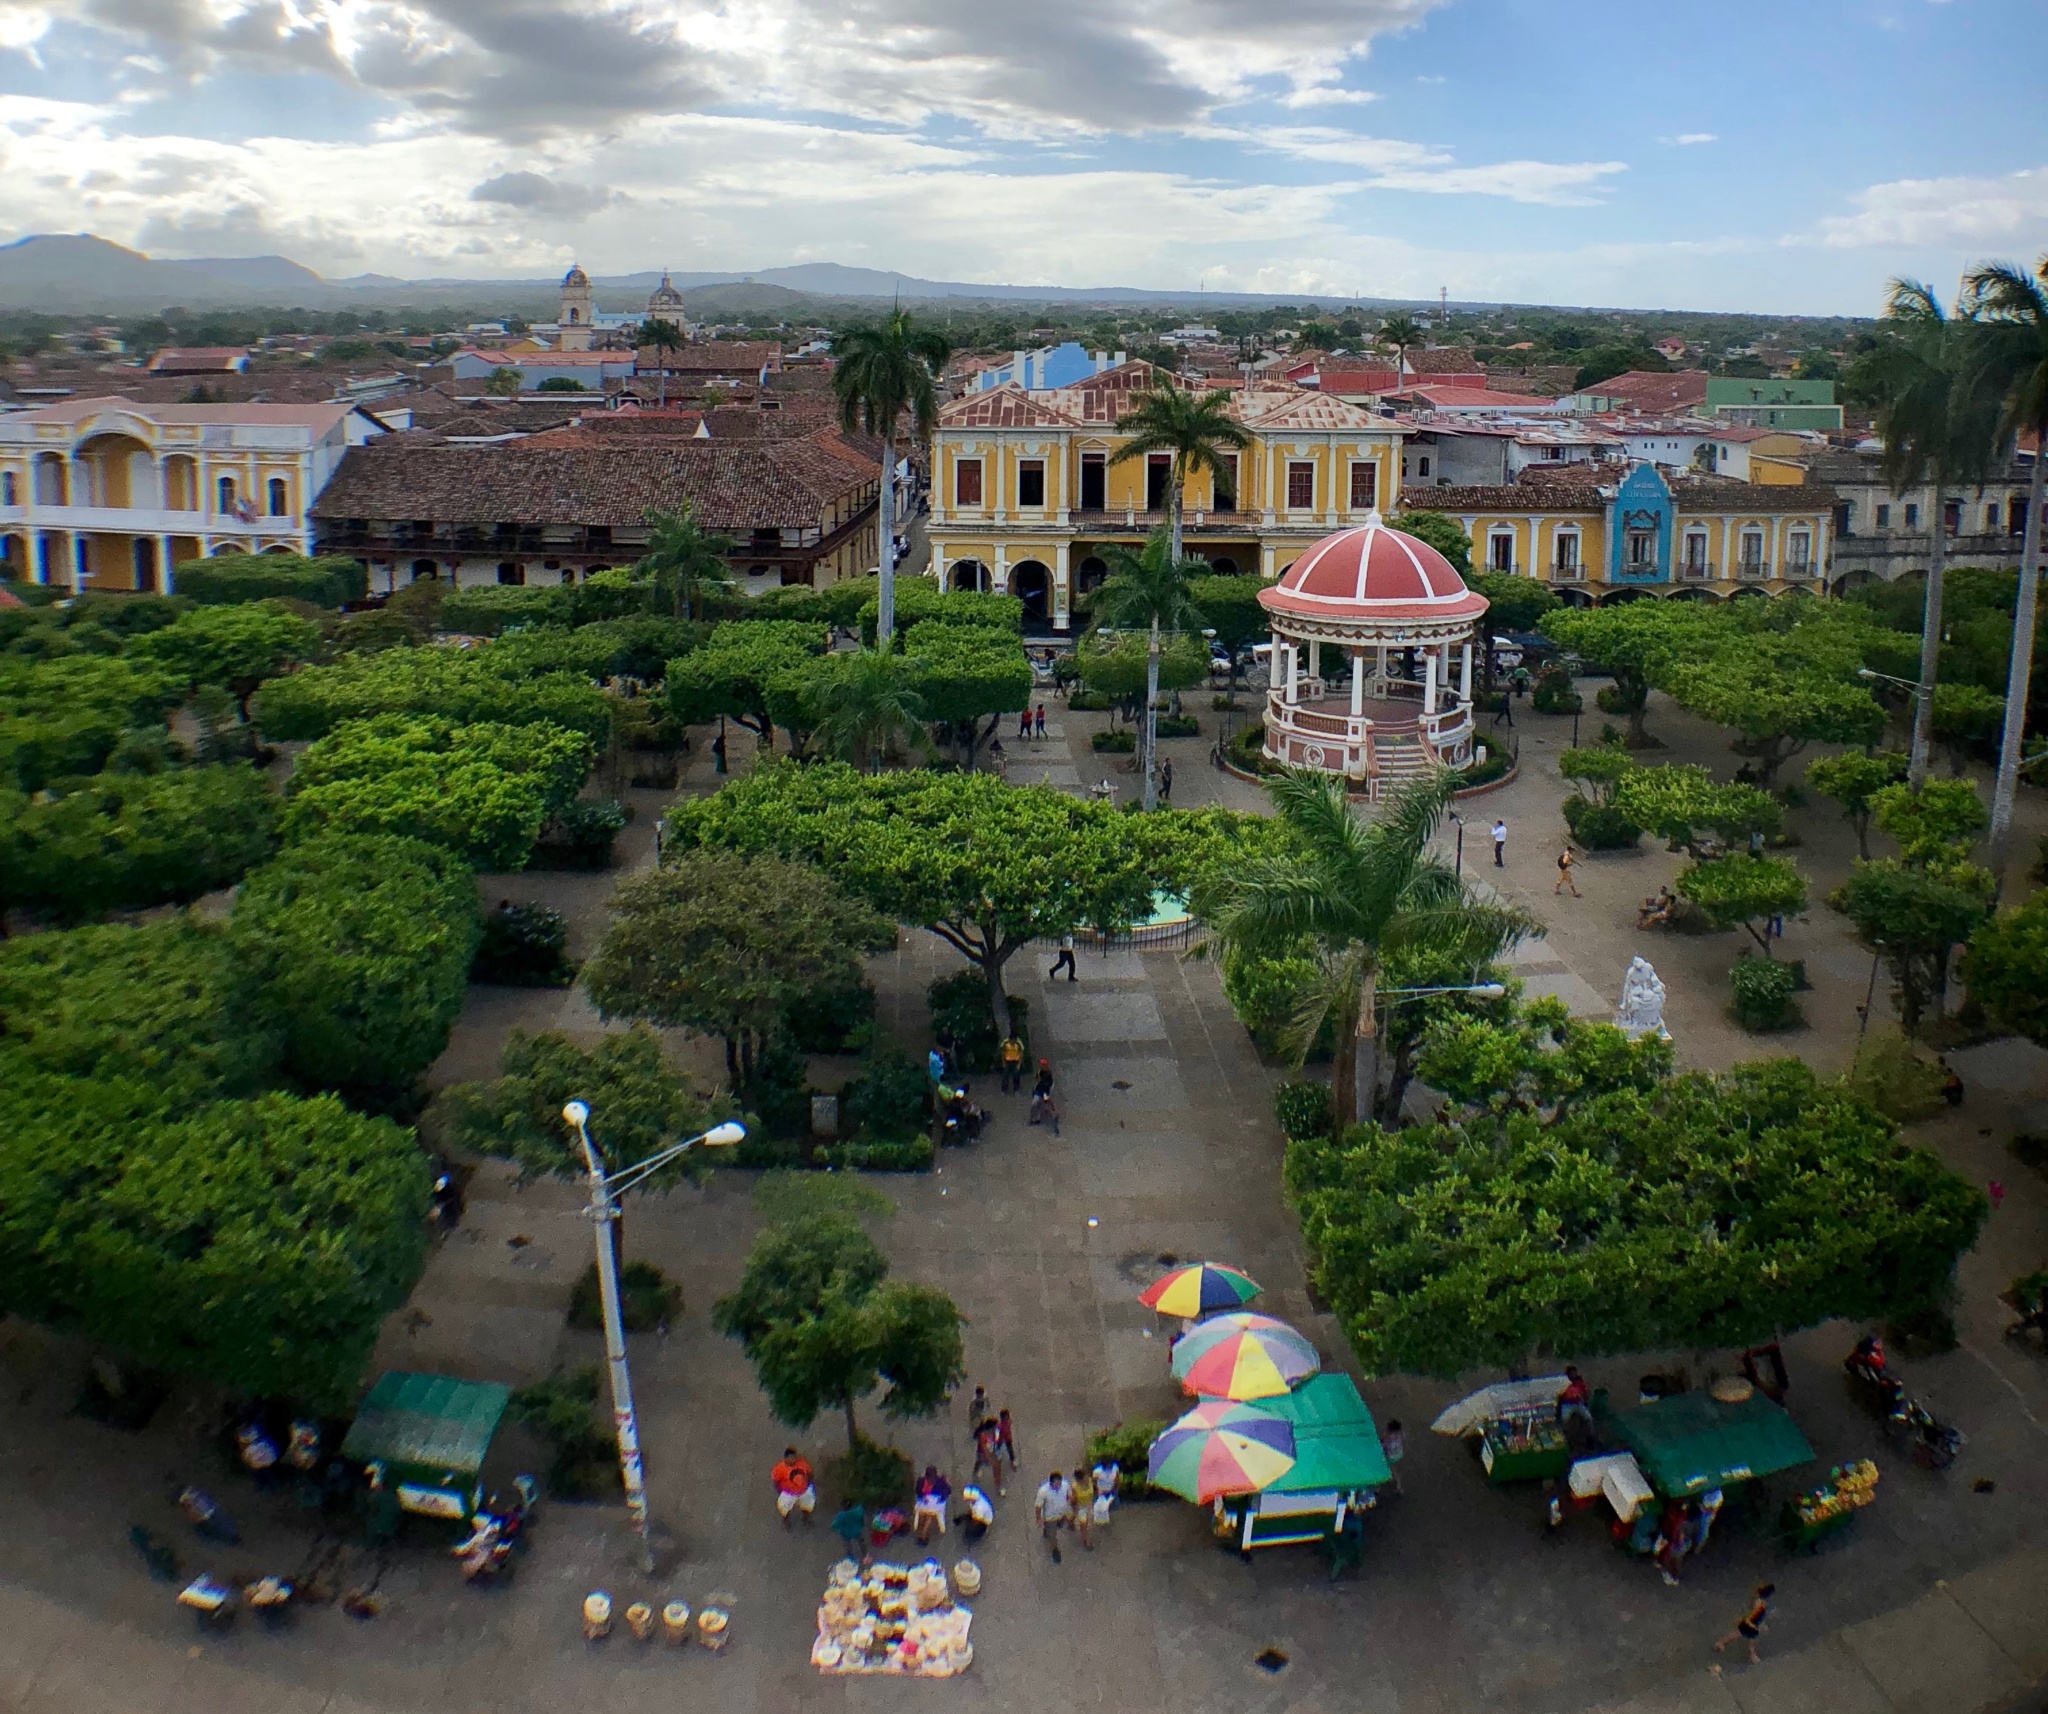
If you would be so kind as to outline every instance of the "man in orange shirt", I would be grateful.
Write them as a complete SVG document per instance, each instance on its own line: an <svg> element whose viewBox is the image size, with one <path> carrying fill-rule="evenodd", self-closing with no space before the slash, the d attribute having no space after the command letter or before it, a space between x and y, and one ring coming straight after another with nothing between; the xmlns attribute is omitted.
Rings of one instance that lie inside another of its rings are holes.
<svg viewBox="0 0 2048 1714"><path fill-rule="evenodd" d="M801 1511L806 1525L812 1520L817 1498L812 1467L796 1448L790 1446L772 1470L771 1479L776 1492L776 1506L786 1528L794 1512Z"/></svg>

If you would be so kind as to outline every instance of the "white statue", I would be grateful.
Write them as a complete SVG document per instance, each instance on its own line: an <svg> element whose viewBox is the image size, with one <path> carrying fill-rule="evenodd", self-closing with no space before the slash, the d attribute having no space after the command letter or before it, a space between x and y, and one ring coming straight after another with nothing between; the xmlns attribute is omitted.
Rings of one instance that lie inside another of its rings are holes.
<svg viewBox="0 0 2048 1714"><path fill-rule="evenodd" d="M1670 1039L1661 1019L1666 987L1645 958L1636 956L1625 973L1620 1000L1614 1021L1633 1040L1651 1032Z"/></svg>

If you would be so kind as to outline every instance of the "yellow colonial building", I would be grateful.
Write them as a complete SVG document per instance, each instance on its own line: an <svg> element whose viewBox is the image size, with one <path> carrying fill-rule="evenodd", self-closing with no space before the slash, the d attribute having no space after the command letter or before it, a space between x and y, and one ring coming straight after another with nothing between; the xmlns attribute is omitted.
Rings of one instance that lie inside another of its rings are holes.
<svg viewBox="0 0 2048 1714"><path fill-rule="evenodd" d="M1534 576L1549 582L1566 602L1583 605L1646 594L1715 598L1828 586L1835 500L1834 490L1801 482L1768 484L1670 473L1649 462L1576 467L1571 473L1531 473L1513 484L1433 488L1422 503L1457 520L1471 537L1473 564L1484 571Z"/></svg>
<svg viewBox="0 0 2048 1714"><path fill-rule="evenodd" d="M1012 593L1024 602L1027 621L1069 631L1075 599L1106 577L1103 549L1117 543L1135 548L1167 519L1171 457L1160 453L1114 462L1127 437L1113 427L1140 391L1172 379L1142 361L1130 361L1058 388L1029 389L1011 382L968 394L943 406L932 444L931 574L950 587ZM1236 393L1230 413L1251 438L1245 451L1225 455L1222 475L1191 478L1183 502L1186 547L1223 570L1275 578L1317 539L1399 505L1402 426L1342 400L1290 387Z"/></svg>
<svg viewBox="0 0 2048 1714"><path fill-rule="evenodd" d="M82 589L172 591L174 565L218 552L313 551L313 524L309 509L349 449L385 432L384 424L360 406L344 402L317 404L153 404L102 396L0 416L0 558L15 579Z"/></svg>

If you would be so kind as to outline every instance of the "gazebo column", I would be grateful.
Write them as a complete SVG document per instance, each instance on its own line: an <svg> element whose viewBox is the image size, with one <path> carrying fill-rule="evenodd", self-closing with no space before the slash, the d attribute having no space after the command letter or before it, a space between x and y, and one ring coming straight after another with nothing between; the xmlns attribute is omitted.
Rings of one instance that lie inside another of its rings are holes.
<svg viewBox="0 0 2048 1714"><path fill-rule="evenodd" d="M1287 671L1286 700L1290 705L1299 703L1300 683L1300 655L1298 643L1290 639L1287 645Z"/></svg>
<svg viewBox="0 0 2048 1714"><path fill-rule="evenodd" d="M1361 718L1363 711L1365 668L1365 651L1362 645L1351 650L1353 664L1350 701L1350 714L1353 719Z"/></svg>
<svg viewBox="0 0 2048 1714"><path fill-rule="evenodd" d="M1319 639L1311 638L1308 645L1308 676L1311 681L1320 680L1322 676L1321 643Z"/></svg>
<svg viewBox="0 0 2048 1714"><path fill-rule="evenodd" d="M1432 715L1436 713L1438 704L1438 652L1433 648L1425 651L1424 660L1425 671L1423 708L1425 714Z"/></svg>
<svg viewBox="0 0 2048 1714"><path fill-rule="evenodd" d="M1462 646L1460 670L1460 700L1469 704L1472 698L1473 645L1469 638Z"/></svg>

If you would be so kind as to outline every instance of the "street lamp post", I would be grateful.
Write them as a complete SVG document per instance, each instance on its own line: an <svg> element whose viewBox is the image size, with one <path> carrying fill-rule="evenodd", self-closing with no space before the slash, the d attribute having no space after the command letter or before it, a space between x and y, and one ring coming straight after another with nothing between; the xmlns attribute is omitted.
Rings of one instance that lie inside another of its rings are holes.
<svg viewBox="0 0 2048 1714"><path fill-rule="evenodd" d="M1375 1000L1450 994L1468 994L1487 999L1505 998L1506 986L1500 983L1480 984L1425 987L1396 990L1390 989L1376 991Z"/></svg>
<svg viewBox="0 0 2048 1714"><path fill-rule="evenodd" d="M625 1344L611 1227L619 1216L615 1196L635 1186L694 1146L721 1147L737 1144L746 1134L744 1126L731 1120L677 1144L616 1174L607 1175L588 1130L589 1110L584 1101L572 1100L563 1107L563 1117L576 1135L588 1174L591 1201L585 1213L594 1222L597 1271L616 1437L631 1526L641 1541L643 1568L651 1574L655 1568L644 1475Z"/></svg>
<svg viewBox="0 0 2048 1714"><path fill-rule="evenodd" d="M1916 707L1913 745L1909 758L1909 784L1916 792L1924 782L1929 766L1930 758L1920 739L1921 729L1918 705L1931 694L1931 687L1922 681L1897 676L1862 667L1857 670L1857 677L1868 680L1879 680L1902 686L1912 691Z"/></svg>
<svg viewBox="0 0 2048 1714"><path fill-rule="evenodd" d="M1456 828L1456 837L1454 867L1454 874L1458 879L1462 880L1462 852L1464 824L1462 818L1454 811L1445 811Z"/></svg>

